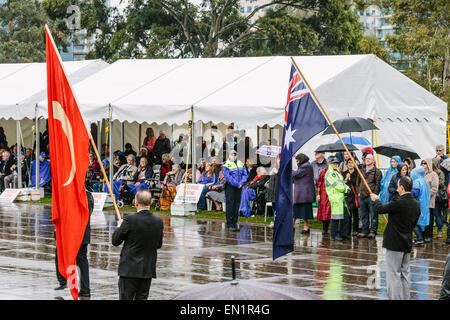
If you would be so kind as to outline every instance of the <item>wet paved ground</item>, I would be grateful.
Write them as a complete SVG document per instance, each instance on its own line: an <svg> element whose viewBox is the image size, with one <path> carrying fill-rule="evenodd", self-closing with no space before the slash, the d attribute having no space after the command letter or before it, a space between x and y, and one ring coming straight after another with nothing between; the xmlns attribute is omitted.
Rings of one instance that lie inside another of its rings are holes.
<svg viewBox="0 0 450 320"><path fill-rule="evenodd" d="M223 221L201 221L187 218L162 216L165 226L164 245L158 252L157 273L158 278L153 281L150 292L150 299L171 299L179 293L195 286L213 282L231 280L231 256L236 255L238 278L298 286L315 293L326 299L386 299L384 263L381 235L375 240L362 239L343 242L334 242L317 230L313 230L310 236L303 236L296 232L295 252L272 262L272 229L264 226L241 225L240 232L228 232ZM0 299L54 299L58 296L71 300L69 291L53 291L58 284L55 275L53 225L51 221L51 207L37 204L0 204ZM120 248L111 245L111 236L116 227L115 214L94 213L91 221L92 231L92 240L89 250L90 274L92 299L118 299L117 272ZM412 299L438 299L445 259L450 249L443 241L435 241L422 248L414 249L411 262Z"/></svg>

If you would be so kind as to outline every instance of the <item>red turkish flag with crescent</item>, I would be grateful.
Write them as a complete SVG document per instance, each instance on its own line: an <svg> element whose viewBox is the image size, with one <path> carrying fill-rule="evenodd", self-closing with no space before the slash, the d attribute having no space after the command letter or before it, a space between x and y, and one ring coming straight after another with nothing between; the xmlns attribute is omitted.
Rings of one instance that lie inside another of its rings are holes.
<svg viewBox="0 0 450 320"><path fill-rule="evenodd" d="M78 300L78 277L76 265L76 259L89 218L89 212L85 186L85 180L89 162L89 135L63 67L62 62L48 27L46 25L47 86L48 104L48 124L50 148L50 159L52 182L52 220L55 225L56 233L56 241L59 271L68 281L70 291L74 300Z"/></svg>

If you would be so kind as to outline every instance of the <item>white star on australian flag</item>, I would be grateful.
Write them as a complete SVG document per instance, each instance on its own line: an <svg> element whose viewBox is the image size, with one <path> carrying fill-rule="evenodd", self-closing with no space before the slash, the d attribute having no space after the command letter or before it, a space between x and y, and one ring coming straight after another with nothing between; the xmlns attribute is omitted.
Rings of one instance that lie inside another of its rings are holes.
<svg viewBox="0 0 450 320"><path fill-rule="evenodd" d="M285 142L284 147L288 150L289 150L290 144L293 142L295 142L295 138L294 140L293 136L296 131L296 129L294 130L291 129L291 125L289 125L285 132Z"/></svg>

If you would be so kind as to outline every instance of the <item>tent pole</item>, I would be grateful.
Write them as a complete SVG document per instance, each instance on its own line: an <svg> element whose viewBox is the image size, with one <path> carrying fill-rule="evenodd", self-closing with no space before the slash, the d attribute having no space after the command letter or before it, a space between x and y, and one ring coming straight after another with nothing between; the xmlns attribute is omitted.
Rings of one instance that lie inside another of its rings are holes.
<svg viewBox="0 0 450 320"><path fill-rule="evenodd" d="M16 125L17 123L17 168L18 184L18 188L21 189L22 187L22 180L21 161L21 148L20 129L20 120L17 120Z"/></svg>
<svg viewBox="0 0 450 320"><path fill-rule="evenodd" d="M194 110L192 105L191 110L192 124L192 141L191 145L192 151L192 183L196 183L197 179L196 174L197 161L196 146L196 136L195 132L196 128L194 117Z"/></svg>
<svg viewBox="0 0 450 320"><path fill-rule="evenodd" d="M124 151L124 122L121 122L121 151Z"/></svg>
<svg viewBox="0 0 450 320"><path fill-rule="evenodd" d="M39 181L40 183L39 174L39 164L40 144L40 136L39 125L38 108L36 103L35 111L36 115L35 117L36 123L35 127L36 151L35 160L36 171L35 169L36 174L35 179L35 185L36 189L39 189Z"/></svg>
<svg viewBox="0 0 450 320"><path fill-rule="evenodd" d="M101 121L97 121L97 144L100 148L102 147L101 134L101 129L102 125ZM98 159L98 161L101 161L101 159L102 158ZM100 157L101 157L101 153L100 155ZM101 148L100 151L101 152Z"/></svg>
<svg viewBox="0 0 450 320"><path fill-rule="evenodd" d="M110 164L109 171L109 182L110 180L112 185L113 183L113 144L112 146L113 140L113 134L112 129L113 125L112 120L112 114L111 105L109 105L109 150L109 160Z"/></svg>

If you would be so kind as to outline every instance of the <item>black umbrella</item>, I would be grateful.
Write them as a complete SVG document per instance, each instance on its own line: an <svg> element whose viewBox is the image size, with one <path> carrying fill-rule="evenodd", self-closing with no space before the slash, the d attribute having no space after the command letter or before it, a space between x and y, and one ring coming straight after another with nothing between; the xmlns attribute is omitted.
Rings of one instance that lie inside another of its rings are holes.
<svg viewBox="0 0 450 320"><path fill-rule="evenodd" d="M232 270L233 278L232 282L213 283L193 288L182 293L175 297L174 300L322 300L322 298L312 293L300 288L291 286L273 284L249 280L237 281L235 278L235 274L234 257L232 257Z"/></svg>
<svg viewBox="0 0 450 320"><path fill-rule="evenodd" d="M412 159L413 160L422 158L413 150L413 149L407 146L399 144L394 143L391 143L382 145L373 148L378 154L390 157L397 155L404 159L408 157Z"/></svg>
<svg viewBox="0 0 450 320"><path fill-rule="evenodd" d="M349 117L340 119L333 122L336 129L339 133L358 132L373 130L378 130L378 128L370 121L366 119L359 117ZM336 134L331 125L323 132L323 135Z"/></svg>
<svg viewBox="0 0 450 320"><path fill-rule="evenodd" d="M327 144L321 145L314 151L317 152L324 152L322 153L329 152L336 152L345 151L345 149L341 143L330 143L332 144ZM353 151L358 150L353 144L345 144L347 147L349 151Z"/></svg>

